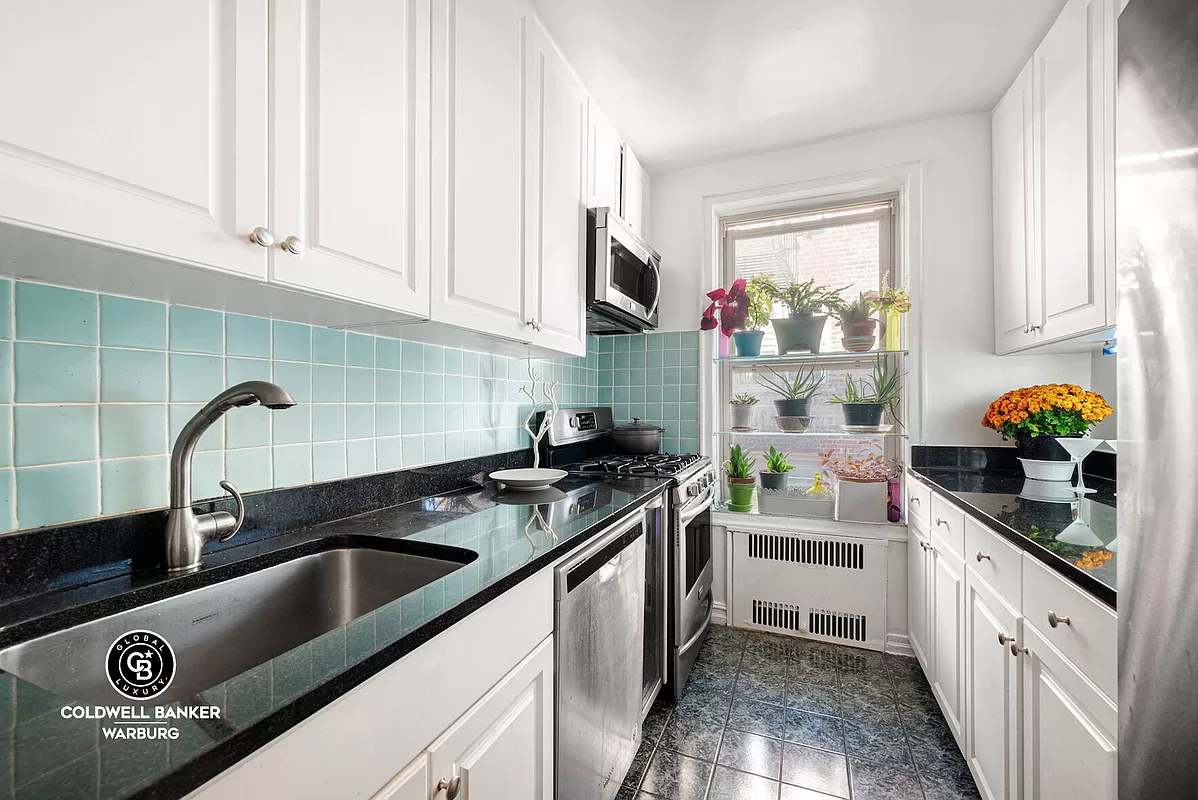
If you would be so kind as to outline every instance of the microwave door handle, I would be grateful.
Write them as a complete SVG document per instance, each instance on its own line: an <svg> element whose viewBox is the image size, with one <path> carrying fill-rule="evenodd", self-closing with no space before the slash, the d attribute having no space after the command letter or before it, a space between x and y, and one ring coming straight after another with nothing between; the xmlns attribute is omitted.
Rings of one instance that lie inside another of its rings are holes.
<svg viewBox="0 0 1198 800"><path fill-rule="evenodd" d="M647 315L650 320L656 312L659 304L661 294L662 280L660 266L650 258L649 263L656 275L656 289L653 303Z"/></svg>

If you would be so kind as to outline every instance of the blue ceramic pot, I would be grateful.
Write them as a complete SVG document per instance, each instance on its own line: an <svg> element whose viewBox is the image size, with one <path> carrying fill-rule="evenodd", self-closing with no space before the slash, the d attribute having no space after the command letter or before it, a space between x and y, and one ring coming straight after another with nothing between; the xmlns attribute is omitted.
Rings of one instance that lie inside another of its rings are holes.
<svg viewBox="0 0 1198 800"><path fill-rule="evenodd" d="M731 337L735 345L738 357L755 357L760 355L762 342L764 335L764 331L754 330L735 331Z"/></svg>

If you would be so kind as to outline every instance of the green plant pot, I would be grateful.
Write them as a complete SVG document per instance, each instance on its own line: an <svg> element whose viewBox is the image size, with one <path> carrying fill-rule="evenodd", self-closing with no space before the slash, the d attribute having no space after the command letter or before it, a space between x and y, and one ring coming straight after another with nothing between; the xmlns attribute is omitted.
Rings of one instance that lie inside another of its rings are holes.
<svg viewBox="0 0 1198 800"><path fill-rule="evenodd" d="M727 504L728 510L739 512L748 512L752 510L752 503L756 480L752 478L727 478L730 498Z"/></svg>
<svg viewBox="0 0 1198 800"><path fill-rule="evenodd" d="M746 330L733 333L731 337L736 347L737 357L756 357L760 355L762 341L764 336L764 332L759 330Z"/></svg>
<svg viewBox="0 0 1198 800"><path fill-rule="evenodd" d="M779 354L806 351L817 355L820 351L824 327L828 319L828 314L818 314L770 320L777 340Z"/></svg>
<svg viewBox="0 0 1198 800"><path fill-rule="evenodd" d="M846 426L877 427L881 425L884 406L880 403L841 403L845 427Z"/></svg>
<svg viewBox="0 0 1198 800"><path fill-rule="evenodd" d="M786 398L773 401L777 416L782 417L809 417L810 398Z"/></svg>
<svg viewBox="0 0 1198 800"><path fill-rule="evenodd" d="M759 473L760 477L761 487L765 489L786 490L788 481L788 472L774 472L766 470Z"/></svg>

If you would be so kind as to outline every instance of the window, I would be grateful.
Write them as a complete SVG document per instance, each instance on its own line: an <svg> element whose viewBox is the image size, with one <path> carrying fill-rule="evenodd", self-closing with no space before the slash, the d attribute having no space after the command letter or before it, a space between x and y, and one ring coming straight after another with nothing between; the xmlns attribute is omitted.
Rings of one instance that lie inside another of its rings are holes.
<svg viewBox="0 0 1198 800"><path fill-rule="evenodd" d="M878 291L885 282L896 285L894 226L896 197L884 196L842 204L793 210L787 213L724 220L724 286L737 279L769 276L778 286L812 280L839 291L843 300L855 300L860 292ZM830 317L824 327L819 360L804 354L803 367L813 364L824 374L824 382L811 402L811 421L807 436L777 436L773 400L780 396L761 382L761 374L773 378L763 365L722 361L721 380L724 431L731 427L727 401L735 394L749 393L761 399L752 416L756 433L726 435L722 446L741 444L758 453L772 444L790 454L792 484L808 486L819 469L820 453L829 450L861 457L870 453L896 457L898 446L886 437L844 437L841 407L831 402L833 395L843 394L845 375L868 375L877 357L865 352L859 358L845 354L836 317ZM761 351L763 356L779 353L772 325L766 328ZM799 362L780 361L770 365L785 377L792 377ZM789 311L780 303L774 303L773 318L785 318ZM884 340L880 323L876 331L879 343ZM759 456L758 468L765 468Z"/></svg>

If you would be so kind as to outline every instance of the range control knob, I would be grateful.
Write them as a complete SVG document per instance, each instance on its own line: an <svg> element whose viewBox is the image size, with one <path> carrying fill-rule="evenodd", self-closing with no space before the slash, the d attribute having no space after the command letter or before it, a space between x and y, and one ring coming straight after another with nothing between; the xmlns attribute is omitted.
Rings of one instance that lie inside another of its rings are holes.
<svg viewBox="0 0 1198 800"><path fill-rule="evenodd" d="M693 483L687 486L687 495L692 497L698 495L700 491L700 487L697 483Z"/></svg>

